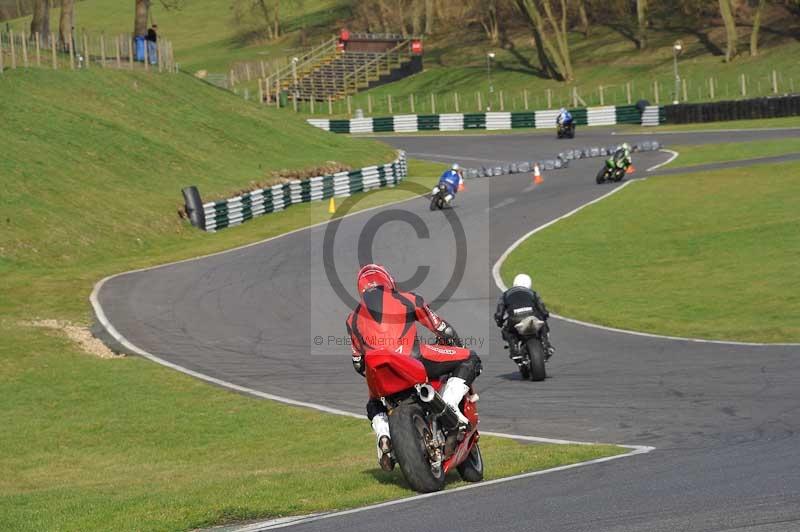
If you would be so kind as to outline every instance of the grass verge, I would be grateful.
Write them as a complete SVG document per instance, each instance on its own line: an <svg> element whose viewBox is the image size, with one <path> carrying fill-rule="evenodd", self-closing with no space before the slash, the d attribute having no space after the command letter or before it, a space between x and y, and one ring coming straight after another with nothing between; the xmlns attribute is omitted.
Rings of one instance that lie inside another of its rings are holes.
<svg viewBox="0 0 800 532"><path fill-rule="evenodd" d="M704 145L698 146L688 145L669 147L676 152L680 155L667 166L671 168L678 167L690 167L695 165L719 162L734 161L782 155L800 152L800 136L787 138L764 141L759 141Z"/></svg>
<svg viewBox="0 0 800 532"><path fill-rule="evenodd" d="M327 204L320 202L298 205L213 235L194 230L174 214L181 186L198 182L203 192L225 192L271 169L315 165L333 157L353 165L382 161L394 152L381 144L327 134L292 119L250 105L186 77L104 72L53 73L34 71L5 74L0 83L4 95L0 142L7 148L0 162L3 190L0 200L0 369L0 449L0 530L177 530L257 518L356 506L411 494L397 473L388 476L376 471L369 424L233 394L135 357L102 359L87 354L60 333L26 324L44 319L87 325L89 316L88 296L95 281L112 273L228 249L328 219ZM491 478L624 452L616 447L531 446L486 437L483 446ZM358 209L412 197L408 185L368 193ZM433 184L443 165L411 161L409 183Z"/></svg>
<svg viewBox="0 0 800 532"><path fill-rule="evenodd" d="M648 178L534 235L512 253L501 269L507 283L518 271L531 271L544 298L556 312L585 321L639 331L699 338L765 342L800 342L800 297L791 288L800 283L800 272L795 268L800 258L800 216L794 199L800 194L800 182L796 179L800 163L783 163L696 174Z"/></svg>
<svg viewBox="0 0 800 532"><path fill-rule="evenodd" d="M99 360L77 351L63 338L5 322L0 327L2 424L0 466L4 472L0 481L0 530L182 530L244 520L345 508L411 495L399 472L384 474L375 464L371 431L367 422L329 415L250 398L216 388L138 358ZM623 448L602 446L527 445L487 436L481 440L489 479L620 453ZM449 487L459 485L455 478Z"/></svg>

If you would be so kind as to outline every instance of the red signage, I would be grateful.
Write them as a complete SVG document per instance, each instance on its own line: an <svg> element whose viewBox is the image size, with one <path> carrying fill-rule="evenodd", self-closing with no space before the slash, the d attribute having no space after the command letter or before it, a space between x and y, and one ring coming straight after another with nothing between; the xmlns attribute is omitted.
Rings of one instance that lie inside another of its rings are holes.
<svg viewBox="0 0 800 532"><path fill-rule="evenodd" d="M422 41L418 40L413 40L411 44L411 50L414 55L422 55L423 51L423 46Z"/></svg>
<svg viewBox="0 0 800 532"><path fill-rule="evenodd" d="M340 33L340 40L343 41L348 41L350 38L350 34L349 30L345 29L342 29Z"/></svg>

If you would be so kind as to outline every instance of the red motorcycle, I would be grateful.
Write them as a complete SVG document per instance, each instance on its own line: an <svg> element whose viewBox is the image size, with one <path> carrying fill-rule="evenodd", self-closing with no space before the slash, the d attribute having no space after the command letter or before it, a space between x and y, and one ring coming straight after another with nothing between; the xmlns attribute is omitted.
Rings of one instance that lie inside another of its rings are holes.
<svg viewBox="0 0 800 532"><path fill-rule="evenodd" d="M477 482L483 479L483 462L478 443L479 435L477 428L479 421L476 403L477 396L472 388L459 405L469 423L467 428L459 427L458 415L443 400L439 394L443 381L429 382L425 368L417 359L384 350L375 350L365 355L366 379L372 396L381 398L387 408L393 452L393 457L399 465L409 485L415 490L422 493L438 491L444 488L446 474L455 467L463 480L470 482Z"/></svg>

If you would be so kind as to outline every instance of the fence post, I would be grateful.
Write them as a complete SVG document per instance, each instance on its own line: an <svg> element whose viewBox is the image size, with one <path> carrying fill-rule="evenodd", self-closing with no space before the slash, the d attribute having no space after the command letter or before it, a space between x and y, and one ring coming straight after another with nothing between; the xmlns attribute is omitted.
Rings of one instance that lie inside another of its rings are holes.
<svg viewBox="0 0 800 532"><path fill-rule="evenodd" d="M483 111L482 100L482 96L480 92L476 92L477 101L478 107L478 112L482 112Z"/></svg>
<svg viewBox="0 0 800 532"><path fill-rule="evenodd" d="M83 36L83 51L85 66L88 70L90 67L90 57L88 43L88 38L86 33L84 31Z"/></svg>
<svg viewBox="0 0 800 532"><path fill-rule="evenodd" d="M310 111L312 115L315 114L315 97L313 93L312 93L309 102L310 100Z"/></svg>
<svg viewBox="0 0 800 532"><path fill-rule="evenodd" d="M458 113L460 112L459 105L459 101L458 94L456 91L454 94L454 98L455 112Z"/></svg>
<svg viewBox="0 0 800 532"><path fill-rule="evenodd" d="M10 45L11 65L11 69L16 69L17 64L16 59L16 55L14 35L13 29L9 31L10 39Z"/></svg>
<svg viewBox="0 0 800 532"><path fill-rule="evenodd" d="M133 36L131 36L131 38L127 40L128 44L129 65L129 69L133 70L134 68L134 61L133 44L134 44L133 40Z"/></svg>
<svg viewBox="0 0 800 532"><path fill-rule="evenodd" d="M352 117L352 102L351 97L349 94L347 97L347 108L348 116L351 117Z"/></svg>
<svg viewBox="0 0 800 532"><path fill-rule="evenodd" d="M745 75L741 73L740 77L741 81L741 94L742 96L746 96L746 82Z"/></svg>
<svg viewBox="0 0 800 532"><path fill-rule="evenodd" d="M372 115L372 102L371 95L369 94L367 94L367 98L368 112L369 115Z"/></svg>
<svg viewBox="0 0 800 532"><path fill-rule="evenodd" d="M71 36L68 40L68 45L70 61L70 66L71 70L75 70L75 54L73 40Z"/></svg>
<svg viewBox="0 0 800 532"><path fill-rule="evenodd" d="M523 92L524 108L526 111L529 110L529 106L528 95L527 89L524 89Z"/></svg>
<svg viewBox="0 0 800 532"><path fill-rule="evenodd" d="M577 108L578 106L578 102L577 87L573 86L572 91L573 108Z"/></svg>
<svg viewBox="0 0 800 532"><path fill-rule="evenodd" d="M392 97L391 94L387 94L388 111L391 116L393 113L392 101Z"/></svg>
<svg viewBox="0 0 800 532"><path fill-rule="evenodd" d="M0 74L2 74L4 69L3 43L2 32L0 32Z"/></svg>
<svg viewBox="0 0 800 532"><path fill-rule="evenodd" d="M116 50L116 64L118 69L122 68L121 67L120 46L120 37L116 36L115 42Z"/></svg>
<svg viewBox="0 0 800 532"><path fill-rule="evenodd" d="M329 115L332 115L333 113L332 95L328 95L328 105Z"/></svg>
<svg viewBox="0 0 800 532"><path fill-rule="evenodd" d="M630 81L626 82L626 90L627 104L630 105L632 104L631 85Z"/></svg>
<svg viewBox="0 0 800 532"><path fill-rule="evenodd" d="M41 60L40 49L41 45L40 40L40 35L37 31L35 34L36 56L36 62L37 66L41 66Z"/></svg>
<svg viewBox="0 0 800 532"><path fill-rule="evenodd" d="M604 106L604 89L602 85L600 85L599 88L600 106Z"/></svg>
<svg viewBox="0 0 800 532"><path fill-rule="evenodd" d="M431 114L436 114L435 97L433 93L430 93L431 107Z"/></svg>
<svg viewBox="0 0 800 532"><path fill-rule="evenodd" d="M686 102L688 101L688 96L687 83L686 78L682 78L682 85L683 101Z"/></svg>
<svg viewBox="0 0 800 532"><path fill-rule="evenodd" d="M772 70L772 84L773 92L774 94L778 94L778 85L777 74L776 70Z"/></svg>
<svg viewBox="0 0 800 532"><path fill-rule="evenodd" d="M275 82L275 102L276 108L280 108L280 85L278 79L276 79Z"/></svg>
<svg viewBox="0 0 800 532"><path fill-rule="evenodd" d="M258 62L260 63L260 67L262 78L266 79L267 78L266 73L265 61L261 60Z"/></svg>
<svg viewBox="0 0 800 532"><path fill-rule="evenodd" d="M105 44L104 33L101 33L100 36L101 59L101 66L102 68L106 68L106 53Z"/></svg>
<svg viewBox="0 0 800 532"><path fill-rule="evenodd" d="M22 42L23 60L24 66L25 68L29 68L28 54L27 47L27 42L28 38L27 34L24 32L21 34L22 38Z"/></svg>
<svg viewBox="0 0 800 532"><path fill-rule="evenodd" d="M659 102L659 86L657 81L653 81L654 91L654 96L655 102L658 106Z"/></svg>
<svg viewBox="0 0 800 532"><path fill-rule="evenodd" d="M410 106L411 114L415 114L415 101L414 94L410 94L409 97L409 102Z"/></svg>
<svg viewBox="0 0 800 532"><path fill-rule="evenodd" d="M710 100L714 101L714 86L713 77L708 79L709 93Z"/></svg>
<svg viewBox="0 0 800 532"><path fill-rule="evenodd" d="M501 91L499 91L500 107L500 111L504 111L504 93L501 89Z"/></svg>

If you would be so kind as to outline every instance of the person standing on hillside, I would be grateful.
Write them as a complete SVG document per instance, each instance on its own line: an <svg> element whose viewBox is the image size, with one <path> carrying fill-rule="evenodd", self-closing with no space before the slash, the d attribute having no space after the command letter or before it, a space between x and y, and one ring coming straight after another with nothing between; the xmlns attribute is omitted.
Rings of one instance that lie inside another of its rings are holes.
<svg viewBox="0 0 800 532"><path fill-rule="evenodd" d="M153 24L149 29L146 36L147 53L148 59L152 65L157 64L157 25Z"/></svg>

